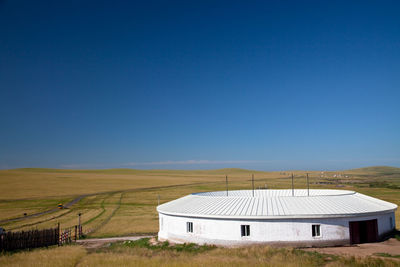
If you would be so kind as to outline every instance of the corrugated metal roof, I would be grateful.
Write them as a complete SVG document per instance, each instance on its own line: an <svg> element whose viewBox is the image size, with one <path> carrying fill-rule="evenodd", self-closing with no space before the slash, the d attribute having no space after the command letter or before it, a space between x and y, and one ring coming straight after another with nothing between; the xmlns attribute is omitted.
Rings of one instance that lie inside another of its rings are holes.
<svg viewBox="0 0 400 267"><path fill-rule="evenodd" d="M310 196L307 195L307 190L303 189L295 189L292 197L292 189L288 190L254 190L254 198L251 190L243 190L229 191L227 196L225 191L199 193L195 193L158 206L157 211L161 213L173 215L196 217L257 219L264 218L268 219L291 218L343 217L389 212L397 209L397 205L353 191L341 190L310 190Z"/></svg>

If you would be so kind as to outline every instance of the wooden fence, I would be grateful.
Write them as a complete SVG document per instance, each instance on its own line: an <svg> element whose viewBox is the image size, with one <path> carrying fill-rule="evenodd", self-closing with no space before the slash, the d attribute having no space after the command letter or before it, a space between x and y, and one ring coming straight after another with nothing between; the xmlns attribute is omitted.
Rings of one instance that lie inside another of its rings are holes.
<svg viewBox="0 0 400 267"><path fill-rule="evenodd" d="M25 231L17 232L6 232L0 235L0 251L10 251L14 250L30 248L45 247L53 245L59 245L59 228L50 228L52 229L36 230Z"/></svg>
<svg viewBox="0 0 400 267"><path fill-rule="evenodd" d="M61 245L70 243L77 240L82 234L82 226L76 226L68 228L61 230L59 226L54 228L39 230L35 230L15 232L7 232L0 234L0 251L8 251L31 248L46 247L54 245Z"/></svg>

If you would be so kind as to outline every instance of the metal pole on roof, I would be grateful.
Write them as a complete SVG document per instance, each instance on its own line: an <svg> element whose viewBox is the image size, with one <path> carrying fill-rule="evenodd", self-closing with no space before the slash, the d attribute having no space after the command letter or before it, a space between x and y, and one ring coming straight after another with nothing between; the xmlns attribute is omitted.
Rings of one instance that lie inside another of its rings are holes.
<svg viewBox="0 0 400 267"><path fill-rule="evenodd" d="M226 196L228 196L228 177L226 174Z"/></svg>
<svg viewBox="0 0 400 267"><path fill-rule="evenodd" d="M292 196L294 196L294 179L293 172L291 176L292 178Z"/></svg>
<svg viewBox="0 0 400 267"><path fill-rule="evenodd" d="M254 174L252 174L252 194L254 198Z"/></svg>
<svg viewBox="0 0 400 267"><path fill-rule="evenodd" d="M308 173L306 174L307 180L307 194L309 197L309 178Z"/></svg>

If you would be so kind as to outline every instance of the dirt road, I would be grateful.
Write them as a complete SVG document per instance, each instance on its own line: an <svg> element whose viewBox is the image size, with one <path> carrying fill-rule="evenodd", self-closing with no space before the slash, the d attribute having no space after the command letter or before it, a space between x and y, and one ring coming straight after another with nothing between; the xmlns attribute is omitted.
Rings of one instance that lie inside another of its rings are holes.
<svg viewBox="0 0 400 267"><path fill-rule="evenodd" d="M80 201L82 199L91 196L113 193L137 192L144 190L162 189L176 187L190 186L193 185L210 184L210 182L197 182L199 183L182 184L163 186L147 187L141 188L137 188L124 190L110 191L95 193L81 195L75 198L69 202L65 204L64 203L64 208L68 208ZM8 222L24 220L35 217L55 212L60 210L56 206L55 208L44 211L31 214L30 215L13 218L8 219L0 220L0 224L8 223ZM221 183L219 182L212 182L215 183Z"/></svg>
<svg viewBox="0 0 400 267"><path fill-rule="evenodd" d="M338 255L347 256L354 256L358 257L373 256L377 253L385 253L393 255L400 255L400 242L394 238L391 238L385 241L374 243L368 243L351 246L337 247L315 248L308 248L302 249L308 251L314 251L322 253ZM391 259L396 259L395 257Z"/></svg>
<svg viewBox="0 0 400 267"><path fill-rule="evenodd" d="M57 207L52 209L36 213L30 214L30 215L13 218L10 219L0 220L0 223L8 223L8 222L24 220L35 217L59 211L59 208ZM75 198L71 201L65 204L64 205L65 208L68 208L73 205L80 201L80 200L84 198L93 195L97 195L95 194L87 194L85 195L81 195Z"/></svg>

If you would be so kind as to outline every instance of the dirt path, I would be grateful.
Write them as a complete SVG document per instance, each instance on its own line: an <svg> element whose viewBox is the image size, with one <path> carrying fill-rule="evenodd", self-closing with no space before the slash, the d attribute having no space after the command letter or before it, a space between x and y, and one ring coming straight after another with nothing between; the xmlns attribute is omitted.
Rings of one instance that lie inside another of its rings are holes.
<svg viewBox="0 0 400 267"><path fill-rule="evenodd" d="M10 222L23 220L39 216L44 215L55 212L61 210L57 207L52 209L36 213L35 213L25 216L13 218L10 219L0 220L0 224L6 223ZM89 196L95 195L97 194L88 194L84 195L81 195L72 200L64 205L65 208L68 208L73 205L80 201L82 199Z"/></svg>
<svg viewBox="0 0 400 267"><path fill-rule="evenodd" d="M124 237L102 238L98 238L88 239L77 240L76 242L81 245L88 249L94 249L102 247L108 244L120 241L134 241L143 238L150 238L154 236L126 236Z"/></svg>
<svg viewBox="0 0 400 267"><path fill-rule="evenodd" d="M30 226L32 226L49 221L51 220L58 219L72 212L72 210L68 210L68 211L62 214L57 215L50 218L45 219L43 220L32 223L25 224L10 228L7 227L7 230L11 231L15 231L14 230Z"/></svg>
<svg viewBox="0 0 400 267"><path fill-rule="evenodd" d="M145 190L162 189L175 187L179 187L195 185L207 184L214 183L221 183L219 182L197 182L199 183L182 184L163 186L148 187L123 190L111 191L96 193L80 195L64 205L65 208L68 208L75 204L84 198L91 196L99 195L104 194L121 193L132 192L136 192ZM52 209L44 211L31 214L30 215L13 218L2 220L0 220L0 224L2 224L15 221L25 220L31 218L59 211L57 207Z"/></svg>
<svg viewBox="0 0 400 267"><path fill-rule="evenodd" d="M351 246L337 247L315 248L305 248L302 250L309 251L314 251L322 253L338 255L349 256L363 257L368 256L376 256L375 253L387 253L393 255L400 255L400 242L394 238L392 238L382 242L372 243L368 243ZM389 258L392 259L397 259L395 258Z"/></svg>

